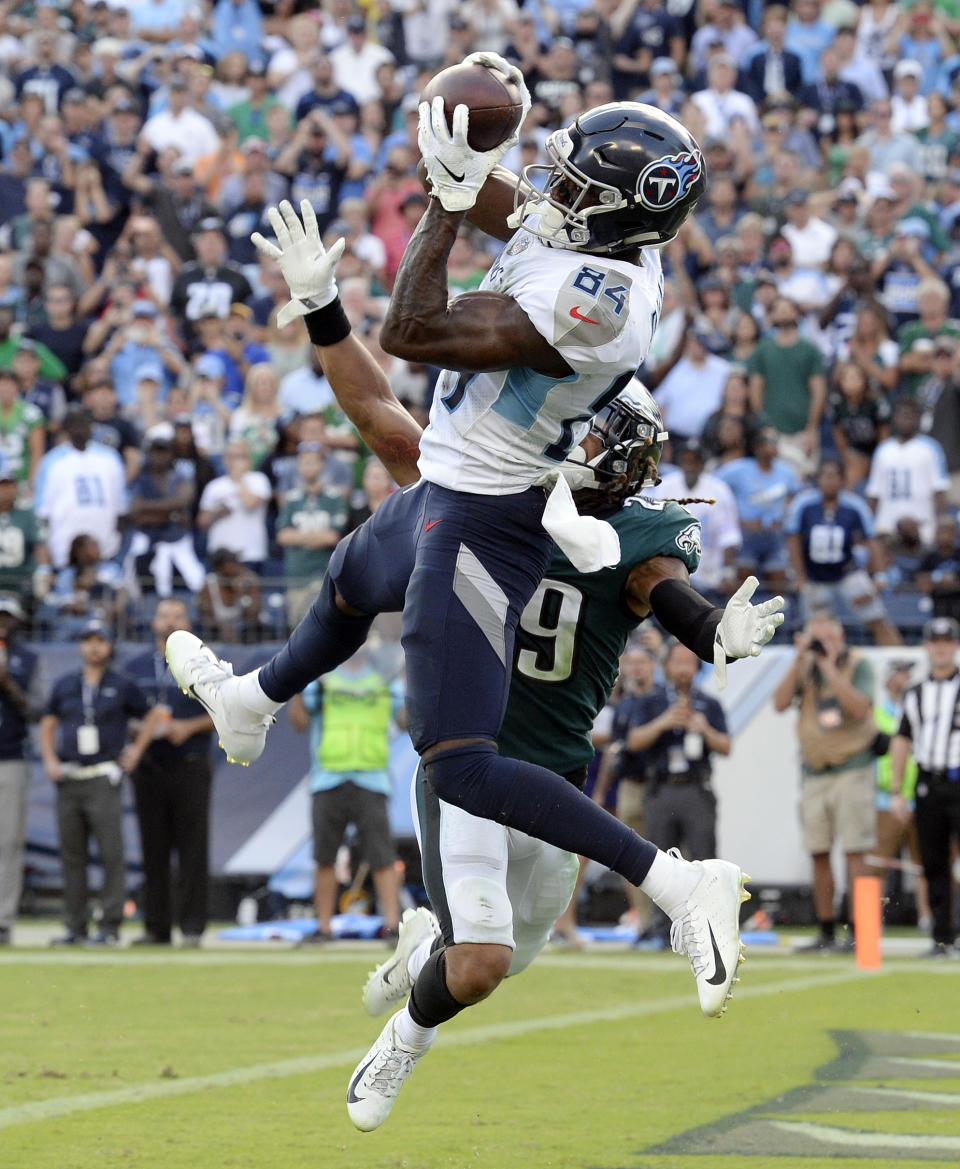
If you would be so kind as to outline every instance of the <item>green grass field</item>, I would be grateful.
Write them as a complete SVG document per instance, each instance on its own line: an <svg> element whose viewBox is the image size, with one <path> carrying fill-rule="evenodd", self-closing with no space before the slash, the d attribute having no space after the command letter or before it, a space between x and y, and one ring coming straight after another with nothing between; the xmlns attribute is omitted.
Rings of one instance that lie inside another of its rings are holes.
<svg viewBox="0 0 960 1169"><path fill-rule="evenodd" d="M361 947L316 953L251 951L72 953L14 950L0 957L0 1168L5 1169L215 1169L429 1169L559 1167L566 1169L820 1169L842 1156L845 1169L956 1165L960 1160L960 964L890 959L878 973L859 973L850 958L756 957L748 962L727 1015L719 1021L700 1017L690 971L679 957L623 953L547 954L526 973L450 1024L404 1089L388 1123L372 1135L355 1132L345 1113L346 1078L380 1028L358 1005L363 977L381 950Z"/></svg>

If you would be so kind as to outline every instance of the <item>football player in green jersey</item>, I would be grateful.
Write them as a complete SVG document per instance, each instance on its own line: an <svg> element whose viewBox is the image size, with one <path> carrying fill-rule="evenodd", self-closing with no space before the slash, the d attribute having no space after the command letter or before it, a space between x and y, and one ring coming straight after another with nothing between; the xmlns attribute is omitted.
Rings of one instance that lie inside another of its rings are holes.
<svg viewBox="0 0 960 1169"><path fill-rule="evenodd" d="M636 492L656 483L661 444L667 438L656 402L636 379L594 422L572 474L579 510L604 518L618 533L622 555L617 567L581 574L559 550L521 618L509 701L498 744L503 753L551 767L582 790L593 753L591 728L615 681L619 658L632 631L653 611L650 593L665 580L687 581L700 559L700 524L679 502L648 499ZM486 998L506 975L521 972L547 944L553 923L570 901L578 868L577 856L438 800L420 766L412 794L428 892L435 912L422 908L405 912L396 951L369 976L363 992L364 1007L373 1015L401 1006L433 951L445 947L448 988L463 1007ZM335 345L318 349L328 379L342 408L400 486L416 483L420 427L393 395L387 379L353 333ZM727 606L753 633L741 654L758 652L781 622L782 599L754 607L749 604L755 580ZM668 607L657 606L658 619L709 660L715 660ZM408 1073L405 1065L383 1090L395 1096ZM725 671L727 654L716 659L719 671Z"/></svg>

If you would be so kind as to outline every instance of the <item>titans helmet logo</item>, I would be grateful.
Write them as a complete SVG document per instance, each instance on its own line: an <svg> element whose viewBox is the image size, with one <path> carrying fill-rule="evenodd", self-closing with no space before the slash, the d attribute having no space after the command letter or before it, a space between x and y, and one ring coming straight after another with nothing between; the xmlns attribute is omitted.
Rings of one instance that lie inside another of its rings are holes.
<svg viewBox="0 0 960 1169"><path fill-rule="evenodd" d="M664 211L675 205L687 192L702 174L702 161L699 152L684 152L672 156L661 158L647 165L638 178L637 197L641 204L653 211Z"/></svg>

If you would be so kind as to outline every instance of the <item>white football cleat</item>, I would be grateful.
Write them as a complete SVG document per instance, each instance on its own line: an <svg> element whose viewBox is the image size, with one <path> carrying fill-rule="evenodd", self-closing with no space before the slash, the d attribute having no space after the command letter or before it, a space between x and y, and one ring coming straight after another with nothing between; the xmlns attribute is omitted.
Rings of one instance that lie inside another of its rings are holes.
<svg viewBox="0 0 960 1169"><path fill-rule="evenodd" d="M433 913L425 907L406 909L400 921L398 941L394 953L368 975L362 996L363 1006L369 1015L378 1016L406 999L410 992L414 981L408 970L409 958L425 939L435 939L440 936L440 925Z"/></svg>
<svg viewBox="0 0 960 1169"><path fill-rule="evenodd" d="M739 927L740 905L751 897L744 887L749 878L735 864L716 859L692 863L701 869L702 877L673 921L671 927L671 944L674 951L688 956L696 979L701 1009L705 1016L714 1017L722 1015L730 998L738 967L745 958Z"/></svg>
<svg viewBox="0 0 960 1169"><path fill-rule="evenodd" d="M253 711L238 701L236 693L239 681L234 677L232 664L217 658L213 651L191 632L179 630L171 633L166 642L165 656L173 676L183 692L195 698L209 713L229 762L247 765L259 758L264 749L267 731L274 721L273 717Z"/></svg>
<svg viewBox="0 0 960 1169"><path fill-rule="evenodd" d="M389 1115L399 1091L412 1072L416 1064L429 1048L417 1051L401 1045L395 1035L395 1022L401 1012L398 1011L389 1019L380 1036L355 1069L349 1082L347 1098L348 1113L354 1126L361 1131L372 1131L381 1125Z"/></svg>

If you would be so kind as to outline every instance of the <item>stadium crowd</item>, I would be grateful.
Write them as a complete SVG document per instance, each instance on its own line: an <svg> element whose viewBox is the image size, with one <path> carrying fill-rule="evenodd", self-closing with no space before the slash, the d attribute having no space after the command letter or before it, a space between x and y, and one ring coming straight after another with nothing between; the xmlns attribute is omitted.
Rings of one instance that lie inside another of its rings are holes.
<svg viewBox="0 0 960 1169"><path fill-rule="evenodd" d="M298 619L336 541L372 511L392 487L339 411L300 321L276 325L287 292L277 267L249 242L279 198L310 199L327 238L348 240L339 270L343 305L406 407L423 419L437 371L391 358L378 345L378 328L401 254L426 204L416 173L417 96L428 77L476 48L498 50L524 70L535 104L506 166L542 163L544 137L578 113L613 99L638 99L677 114L704 146L709 193L664 255L667 277L662 320L644 376L661 403L673 440L661 494L715 499L694 507L705 528L700 590L728 596L749 571L771 589L837 607L848 624L882 643L897 641L899 627L960 608L960 212L960 10L954 1L796 0L788 7L749 0L556 0L382 0L378 4L178 0L2 1L0 13L0 587L23 597L35 634L68 639L95 608L124 634L145 634L154 596L195 595L202 631L224 641L275 636ZM451 292L477 287L497 250L484 237L465 232L450 257Z"/></svg>

